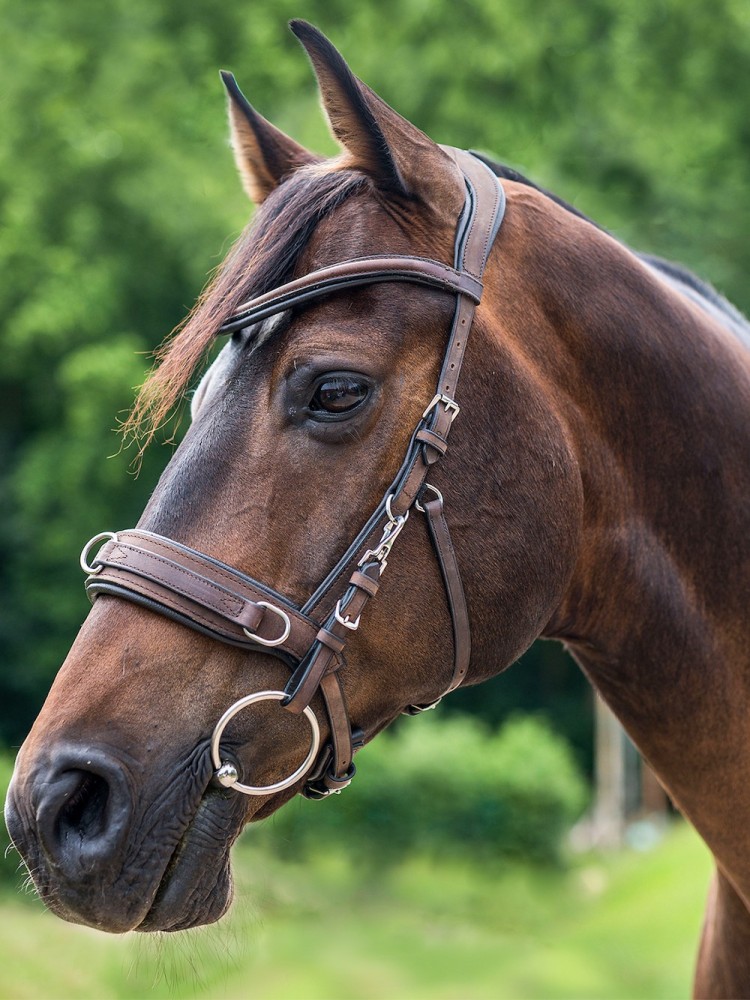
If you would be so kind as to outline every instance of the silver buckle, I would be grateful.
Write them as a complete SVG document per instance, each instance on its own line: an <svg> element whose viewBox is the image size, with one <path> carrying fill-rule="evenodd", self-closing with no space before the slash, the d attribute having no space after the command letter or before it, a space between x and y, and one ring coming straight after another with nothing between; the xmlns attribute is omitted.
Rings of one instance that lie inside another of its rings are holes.
<svg viewBox="0 0 750 1000"><path fill-rule="evenodd" d="M343 614L341 607L341 598L337 602L334 613L335 618L341 625L350 630L355 631L358 629L360 623L361 615L357 616L356 620L352 620L348 615Z"/></svg>
<svg viewBox="0 0 750 1000"><path fill-rule="evenodd" d="M440 403L444 405L447 413L450 415L451 424L460 411L460 407L454 400L445 394L437 393L433 398L422 415L422 419L426 419L433 409Z"/></svg>

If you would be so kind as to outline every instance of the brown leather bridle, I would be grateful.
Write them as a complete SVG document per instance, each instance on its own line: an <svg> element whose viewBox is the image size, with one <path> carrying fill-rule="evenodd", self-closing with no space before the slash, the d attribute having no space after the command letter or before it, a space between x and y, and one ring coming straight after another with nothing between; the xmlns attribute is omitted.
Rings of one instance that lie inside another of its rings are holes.
<svg viewBox="0 0 750 1000"><path fill-rule="evenodd" d="M506 208L503 188L495 176L479 159L464 151L448 148L465 177L466 201L457 227L453 267L432 259L404 256L359 257L315 271L245 303L221 327L218 333L227 334L333 293L380 282L407 282L455 294L457 301L437 391L415 428L401 468L379 505L336 565L305 604L299 608L281 594L233 568L166 537L138 529L97 534L82 551L81 566L89 574L85 587L92 601L100 594L114 595L142 605L223 642L245 648L271 652L288 662L293 671L284 691L258 692L236 702L217 723L211 743L218 782L249 794L264 795L292 786L306 773L303 795L319 799L348 786L354 775L353 753L364 744L364 734L352 727L338 674L348 637L357 630L367 603L375 596L391 550L414 507L424 513L445 586L453 626L454 666L450 683L431 704L407 707L409 715L432 707L466 678L470 657L470 630L464 591L445 516L442 494L426 480L431 468L446 453L451 425L460 410L454 397L474 312L481 298L483 271ZM273 785L256 787L241 784L235 763L221 759L220 739L227 722L250 703L268 699L277 700L291 713L306 715L313 729L313 740L307 759L291 776ZM329 717L331 741L318 753L319 726L309 703L320 690ZM108 540L89 564L89 549L104 538Z"/></svg>

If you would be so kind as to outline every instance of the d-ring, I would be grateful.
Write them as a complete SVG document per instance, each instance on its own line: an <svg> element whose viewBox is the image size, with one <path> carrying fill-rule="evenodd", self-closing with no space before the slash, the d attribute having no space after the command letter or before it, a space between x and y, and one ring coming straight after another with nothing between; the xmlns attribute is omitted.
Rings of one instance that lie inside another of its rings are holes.
<svg viewBox="0 0 750 1000"><path fill-rule="evenodd" d="M258 606L263 607L274 613L281 618L284 623L284 627L281 635L277 638L270 640L264 639L256 634L243 627L243 632L253 641L268 647L274 647L280 645L285 642L289 635L291 630L291 623L288 614L282 609L263 600L255 602Z"/></svg>
<svg viewBox="0 0 750 1000"><path fill-rule="evenodd" d="M80 557L80 565L83 571L88 575L95 575L101 572L105 566L102 565L94 566L87 564L87 558L90 551L93 546L104 539L117 540L117 535L115 532L105 531L94 536L87 542L82 551Z"/></svg>
<svg viewBox="0 0 750 1000"><path fill-rule="evenodd" d="M237 770L231 762L222 762L220 752L220 740L226 725L238 712L255 703L268 700L282 701L288 697L284 692L276 690L267 690L245 696L233 704L222 716L215 727L211 740L211 755L215 770L215 778L221 784L244 794L254 796L266 795L281 791L296 783L309 769L316 759L320 744L320 729L316 716L309 706L305 707L302 714L309 720L312 735L310 749L303 763L287 778L275 783L264 786L253 786L240 783L237 779L238 775Z"/></svg>
<svg viewBox="0 0 750 1000"><path fill-rule="evenodd" d="M436 487L429 483L425 483L423 486L414 502L415 508L424 514L425 507L419 502L419 496L423 494L424 492L429 490L435 495L435 499L439 500L442 505L443 501L443 495Z"/></svg>

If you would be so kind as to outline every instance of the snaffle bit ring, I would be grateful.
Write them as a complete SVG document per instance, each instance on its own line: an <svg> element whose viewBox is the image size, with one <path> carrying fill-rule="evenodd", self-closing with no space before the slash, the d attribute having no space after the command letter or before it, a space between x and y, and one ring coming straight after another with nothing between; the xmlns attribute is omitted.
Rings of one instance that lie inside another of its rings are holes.
<svg viewBox="0 0 750 1000"><path fill-rule="evenodd" d="M223 786L251 796L269 795L283 790L296 783L309 769L316 759L320 744L320 728L315 714L309 706L305 707L302 714L307 718L311 728L311 745L307 756L303 762L293 773L283 780L264 786L247 785L239 782L237 768L229 761L221 761L220 740L226 726L233 717L244 709L256 703L269 700L281 702L288 697L283 691L267 690L245 696L233 704L222 716L216 725L211 740L211 755L215 770L214 778Z"/></svg>

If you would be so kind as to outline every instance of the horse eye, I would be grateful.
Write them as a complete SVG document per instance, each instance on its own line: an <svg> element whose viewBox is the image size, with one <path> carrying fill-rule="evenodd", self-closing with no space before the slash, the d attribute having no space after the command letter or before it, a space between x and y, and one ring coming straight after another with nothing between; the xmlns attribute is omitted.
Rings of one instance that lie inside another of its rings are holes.
<svg viewBox="0 0 750 1000"><path fill-rule="evenodd" d="M309 409L314 412L323 412L334 415L346 413L356 408L366 399L369 393L369 385L353 377L342 375L324 377L318 384L309 405Z"/></svg>

